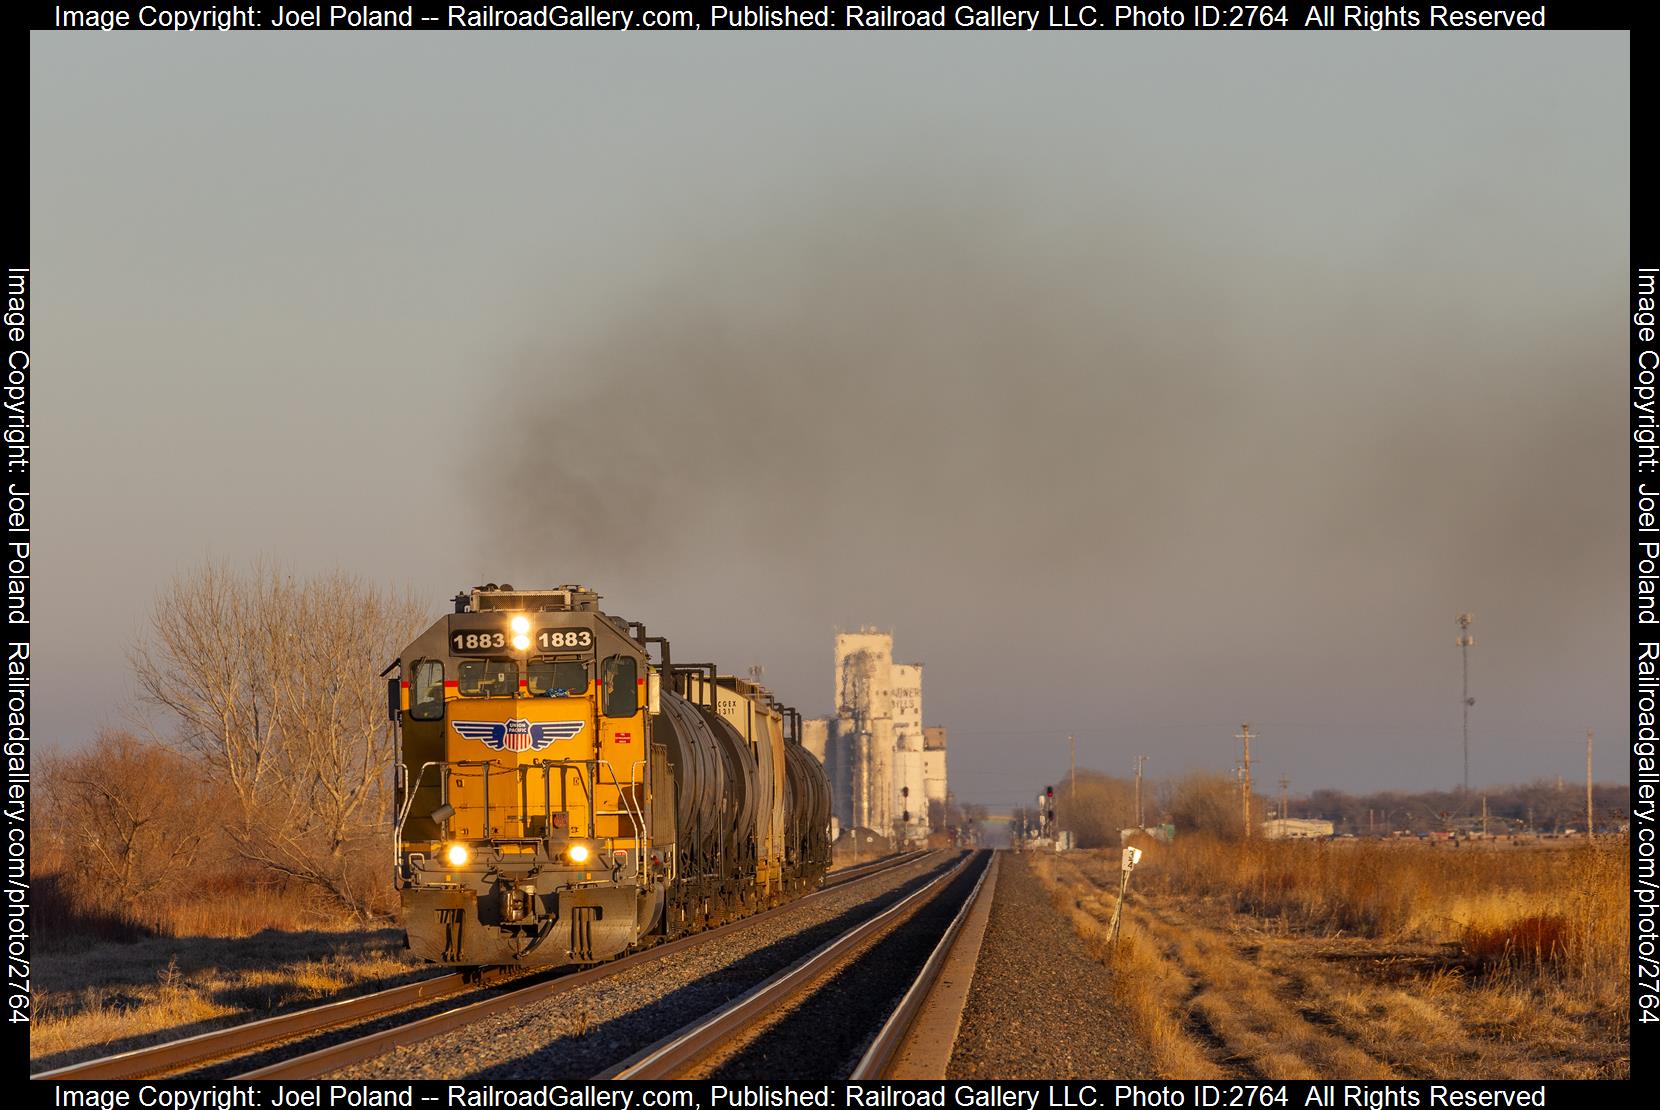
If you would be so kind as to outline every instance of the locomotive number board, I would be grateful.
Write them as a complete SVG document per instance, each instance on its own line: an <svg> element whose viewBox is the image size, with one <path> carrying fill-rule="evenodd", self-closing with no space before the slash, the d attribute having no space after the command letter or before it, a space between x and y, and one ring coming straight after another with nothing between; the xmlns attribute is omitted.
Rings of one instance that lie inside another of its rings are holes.
<svg viewBox="0 0 1660 1110"><path fill-rule="evenodd" d="M511 635L505 630L472 629L451 631L449 638L451 654L498 654L511 651ZM559 651L592 650L594 643L592 630L583 628L544 628L537 631L533 640L533 649L540 652Z"/></svg>
<svg viewBox="0 0 1660 1110"><path fill-rule="evenodd" d="M594 645L592 630L584 628L544 628L537 631L534 642L537 649L543 651L576 650L591 650Z"/></svg>
<svg viewBox="0 0 1660 1110"><path fill-rule="evenodd" d="M489 654L509 651L509 634L505 631L497 631L474 629L452 631L449 638L451 654Z"/></svg>

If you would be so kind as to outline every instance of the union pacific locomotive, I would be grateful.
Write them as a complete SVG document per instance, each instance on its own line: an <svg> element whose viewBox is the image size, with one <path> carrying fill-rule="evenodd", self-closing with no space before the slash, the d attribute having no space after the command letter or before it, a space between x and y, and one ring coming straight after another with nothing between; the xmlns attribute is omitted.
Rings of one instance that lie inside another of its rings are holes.
<svg viewBox="0 0 1660 1110"><path fill-rule="evenodd" d="M828 783L822 766L800 743L800 715L755 683L718 672L714 665L674 663L666 640L599 610L599 595L579 585L525 591L492 584L455 596L454 611L427 628L387 670L390 714L398 731L396 869L409 945L422 958L454 965L552 966L598 962L629 949L755 912L819 886L830 860Z"/></svg>

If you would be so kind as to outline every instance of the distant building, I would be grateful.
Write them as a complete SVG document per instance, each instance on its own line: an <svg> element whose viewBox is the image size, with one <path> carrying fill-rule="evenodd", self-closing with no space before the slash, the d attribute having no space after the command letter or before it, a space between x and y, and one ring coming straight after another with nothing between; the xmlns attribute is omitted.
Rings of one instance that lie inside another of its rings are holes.
<svg viewBox="0 0 1660 1110"><path fill-rule="evenodd" d="M928 726L923 729L924 739L922 754L925 802L925 812L931 814L935 806L939 807L938 812L943 815L947 801L947 765L946 761L947 731L944 726Z"/></svg>
<svg viewBox="0 0 1660 1110"><path fill-rule="evenodd" d="M1260 825L1262 836L1266 839L1324 838L1332 836L1335 831L1334 823L1326 820L1312 819L1288 819L1266 820Z"/></svg>
<svg viewBox="0 0 1660 1110"><path fill-rule="evenodd" d="M823 761L832 787L832 813L842 829L865 828L900 841L924 840L931 830L929 802L946 800L946 729L923 726L922 663L894 663L891 634L867 627L855 632L837 632L835 644L835 717L804 721L803 744Z"/></svg>
<svg viewBox="0 0 1660 1110"><path fill-rule="evenodd" d="M1174 840L1175 828L1173 824L1166 823L1142 827L1130 827L1121 829L1120 837L1122 844L1129 845L1134 838L1147 838L1157 842L1168 843Z"/></svg>

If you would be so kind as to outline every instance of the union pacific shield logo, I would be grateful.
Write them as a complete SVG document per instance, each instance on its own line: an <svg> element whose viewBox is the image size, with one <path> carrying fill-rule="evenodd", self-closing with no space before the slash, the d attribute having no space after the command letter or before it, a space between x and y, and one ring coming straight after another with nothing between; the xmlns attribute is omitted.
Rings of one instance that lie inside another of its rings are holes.
<svg viewBox="0 0 1660 1110"><path fill-rule="evenodd" d="M584 727L583 721L533 723L526 719L513 718L505 722L471 721L452 721L455 731L465 739L479 741L493 750L519 752L541 750L557 740L571 739L580 733Z"/></svg>

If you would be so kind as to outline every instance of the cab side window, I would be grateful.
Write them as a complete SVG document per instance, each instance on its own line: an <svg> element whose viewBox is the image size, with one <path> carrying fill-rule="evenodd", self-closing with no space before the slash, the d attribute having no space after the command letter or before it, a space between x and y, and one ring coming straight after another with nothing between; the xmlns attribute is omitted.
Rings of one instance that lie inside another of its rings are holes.
<svg viewBox="0 0 1660 1110"><path fill-rule="evenodd" d="M608 717L632 717L638 712L639 700L637 686L637 663L634 657L627 655L616 655L607 658L602 665L602 703L604 715Z"/></svg>
<svg viewBox="0 0 1660 1110"><path fill-rule="evenodd" d="M443 692L444 669L441 661L426 660L416 663L412 682L409 714L413 719L428 721L441 719L444 713Z"/></svg>

